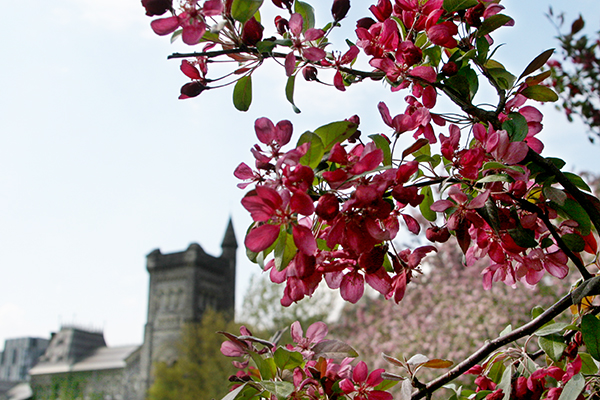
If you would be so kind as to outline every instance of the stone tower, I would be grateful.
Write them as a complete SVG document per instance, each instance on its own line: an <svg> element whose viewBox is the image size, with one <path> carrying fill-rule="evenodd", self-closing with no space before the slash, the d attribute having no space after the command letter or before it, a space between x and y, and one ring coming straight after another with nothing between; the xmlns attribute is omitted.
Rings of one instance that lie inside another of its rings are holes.
<svg viewBox="0 0 600 400"><path fill-rule="evenodd" d="M140 375L142 386L148 389L151 383L152 363L161 361L171 364L177 359L177 342L180 337L182 325L188 322L196 322L200 320L205 310L210 307L217 310L227 312L233 317L235 301L236 254L237 244L231 220L230 219L222 244L222 253L220 257L213 257L204 252L200 245L193 243L185 251L163 255L158 248L147 255L147 269L150 276L148 310L143 343L140 356Z"/></svg>

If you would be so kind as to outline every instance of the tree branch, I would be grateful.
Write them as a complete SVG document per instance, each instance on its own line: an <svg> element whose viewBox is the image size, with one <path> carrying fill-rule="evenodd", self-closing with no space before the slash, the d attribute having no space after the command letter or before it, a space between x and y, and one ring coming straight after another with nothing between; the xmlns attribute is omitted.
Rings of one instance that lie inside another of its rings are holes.
<svg viewBox="0 0 600 400"><path fill-rule="evenodd" d="M518 199L513 197L513 200L517 201L522 208L536 214L544 223L559 247L575 265L585 281L586 280L592 278L591 274L586 268L581 259L574 253L569 248L558 233L545 212L542 211L538 206L523 199Z"/></svg>
<svg viewBox="0 0 600 400"><path fill-rule="evenodd" d="M530 148L525 161L530 161L545 169L546 171L550 172L569 194L581 205L588 215L597 232L600 232L600 212L588 198L586 194L584 193L564 175L560 169L531 149Z"/></svg>
<svg viewBox="0 0 600 400"><path fill-rule="evenodd" d="M237 48L202 52L182 53L174 53L168 56L167 59L206 57L210 58L225 55L248 53L257 56L259 56L264 59L269 58L279 58L284 59L288 54L277 52L259 52L255 47L241 47ZM379 80L385 77L385 73L381 71L363 71L345 67L339 67L339 71L362 78L368 78L376 80ZM302 61L304 60L301 56L296 56L297 61ZM319 62L314 65L322 66Z"/></svg>
<svg viewBox="0 0 600 400"><path fill-rule="evenodd" d="M506 335L495 339L488 342L473 354L446 373L426 384L426 388L413 393L411 400L417 400L423 398L439 389L444 385L459 377L479 362L483 360L494 351L511 342L532 334L542 326L562 313L572 305L572 299L570 294L567 294L547 310L535 319Z"/></svg>

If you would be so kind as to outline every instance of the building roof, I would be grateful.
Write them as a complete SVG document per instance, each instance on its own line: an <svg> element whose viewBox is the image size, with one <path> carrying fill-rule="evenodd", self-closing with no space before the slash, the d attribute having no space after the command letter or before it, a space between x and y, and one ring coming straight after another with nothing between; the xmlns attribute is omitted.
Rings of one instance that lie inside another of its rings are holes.
<svg viewBox="0 0 600 400"><path fill-rule="evenodd" d="M13 387L7 392L7 396L8 400L24 400L31 399L33 394L30 386L28 382L23 382L18 384Z"/></svg>
<svg viewBox="0 0 600 400"><path fill-rule="evenodd" d="M134 345L130 346L108 347L101 347L96 349L88 356L73 364L63 363L40 363L34 367L29 371L30 375L39 375L80 371L87 371L113 369L120 369L126 366L126 358L139 348L139 345Z"/></svg>

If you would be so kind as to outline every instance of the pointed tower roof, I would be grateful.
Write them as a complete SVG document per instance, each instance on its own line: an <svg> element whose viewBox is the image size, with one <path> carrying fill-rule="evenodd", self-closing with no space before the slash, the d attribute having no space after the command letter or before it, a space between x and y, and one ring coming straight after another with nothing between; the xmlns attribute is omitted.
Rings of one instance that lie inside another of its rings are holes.
<svg viewBox="0 0 600 400"><path fill-rule="evenodd" d="M226 231L224 237L221 247L224 248L237 248L238 246L233 227L231 217L230 217Z"/></svg>

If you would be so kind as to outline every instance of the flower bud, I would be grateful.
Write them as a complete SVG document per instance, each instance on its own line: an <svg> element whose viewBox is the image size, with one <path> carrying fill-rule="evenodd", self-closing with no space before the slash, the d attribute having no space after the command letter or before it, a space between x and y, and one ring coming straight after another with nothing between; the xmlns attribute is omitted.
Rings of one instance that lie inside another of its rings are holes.
<svg viewBox="0 0 600 400"><path fill-rule="evenodd" d="M274 21L276 26L277 31L280 35L284 35L289 29L289 21L286 19L280 16L276 16Z"/></svg>
<svg viewBox="0 0 600 400"><path fill-rule="evenodd" d="M348 0L334 0L333 3L331 12L335 22L337 22L345 18L349 10L350 6L350 1Z"/></svg>
<svg viewBox="0 0 600 400"><path fill-rule="evenodd" d="M207 89L205 85L198 81L194 81L188 83L181 87L180 92L181 94L179 98L180 99L195 97L202 93L202 91Z"/></svg>
<svg viewBox="0 0 600 400"><path fill-rule="evenodd" d="M241 38L244 44L251 46L254 46L262 39L264 27L253 17L245 23L243 29Z"/></svg>
<svg viewBox="0 0 600 400"><path fill-rule="evenodd" d="M444 243L445 242L449 239L450 235L449 231L446 227L442 227L432 226L426 230L426 238L431 241L434 242Z"/></svg>
<svg viewBox="0 0 600 400"><path fill-rule="evenodd" d="M465 20L471 27L478 28L482 25L481 17L483 17L485 9L484 5L480 2L478 5L469 9L465 13Z"/></svg>
<svg viewBox="0 0 600 400"><path fill-rule="evenodd" d="M154 16L161 15L170 10L172 10L172 0L142 0L141 2L143 7L146 9L146 16Z"/></svg>
<svg viewBox="0 0 600 400"><path fill-rule="evenodd" d="M291 9L292 3L293 5L293 0L272 0L273 4L278 7L281 8L287 8L288 10Z"/></svg>
<svg viewBox="0 0 600 400"><path fill-rule="evenodd" d="M318 216L323 219L327 221L331 220L337 216L339 212L339 202L337 198L334 194L330 193L326 193L319 198L315 211Z"/></svg>
<svg viewBox="0 0 600 400"><path fill-rule="evenodd" d="M364 17L366 18L359 19L356 24L356 28L363 28L368 30L372 25L376 23L376 21L369 17Z"/></svg>
<svg viewBox="0 0 600 400"><path fill-rule="evenodd" d="M302 71L303 76L306 81L314 81L318 80L317 75L317 69L313 66L309 65L305 67L304 67Z"/></svg>
<svg viewBox="0 0 600 400"><path fill-rule="evenodd" d="M573 35L577 33L582 30L585 24L585 23L581 15L581 13L579 17L579 18L572 23L571 28L571 35Z"/></svg>
<svg viewBox="0 0 600 400"><path fill-rule="evenodd" d="M454 76L458 72L458 68L457 64L451 61L450 61L443 66L441 70L442 74L449 77L450 76Z"/></svg>

